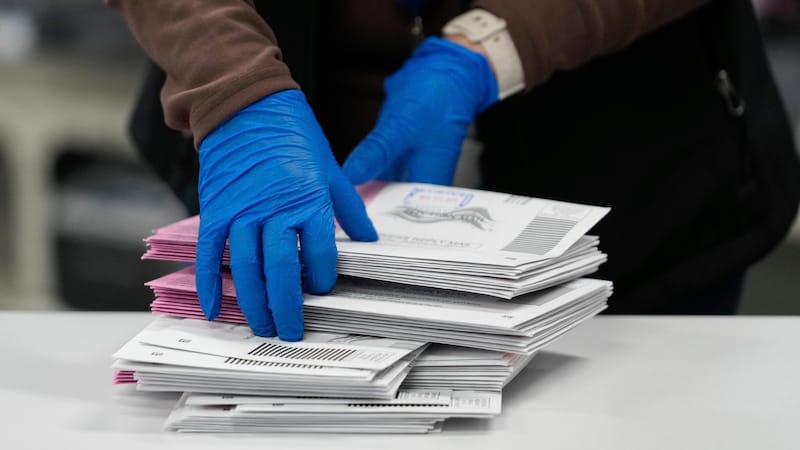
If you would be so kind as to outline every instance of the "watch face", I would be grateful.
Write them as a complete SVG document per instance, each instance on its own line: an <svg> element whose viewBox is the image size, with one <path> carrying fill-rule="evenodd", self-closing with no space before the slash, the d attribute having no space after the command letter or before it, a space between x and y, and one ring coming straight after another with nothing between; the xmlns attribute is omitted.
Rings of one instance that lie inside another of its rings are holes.
<svg viewBox="0 0 800 450"><path fill-rule="evenodd" d="M467 12L451 20L443 29L443 34L463 34L469 39L476 42L481 41L500 31L505 30L506 26L505 20L497 17L487 11L476 9Z"/></svg>

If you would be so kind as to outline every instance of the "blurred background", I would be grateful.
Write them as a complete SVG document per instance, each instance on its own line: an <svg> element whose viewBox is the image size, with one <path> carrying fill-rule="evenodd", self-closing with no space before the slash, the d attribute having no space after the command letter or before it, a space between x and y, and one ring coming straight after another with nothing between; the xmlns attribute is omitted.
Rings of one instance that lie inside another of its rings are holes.
<svg viewBox="0 0 800 450"><path fill-rule="evenodd" d="M142 240L152 229L185 217L188 213L172 193L137 156L128 137L128 121L145 72L146 59L119 16L97 0L0 0L0 309L146 310L152 296L142 283L177 268L174 264L139 260L145 248ZM749 272L742 311L746 314L800 314L800 221L796 223L787 241ZM754 0L761 17L773 69L794 125L800 138L800 0Z"/></svg>

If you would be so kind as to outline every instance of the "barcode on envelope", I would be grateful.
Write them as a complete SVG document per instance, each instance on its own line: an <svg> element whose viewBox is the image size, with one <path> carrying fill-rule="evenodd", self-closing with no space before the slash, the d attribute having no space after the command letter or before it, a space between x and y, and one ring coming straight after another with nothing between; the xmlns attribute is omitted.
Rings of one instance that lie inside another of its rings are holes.
<svg viewBox="0 0 800 450"><path fill-rule="evenodd" d="M578 222L573 220L556 218L541 216L536 216L523 230L519 235L501 250L507 251L539 255L543 255L552 250L563 238Z"/></svg>
<svg viewBox="0 0 800 450"><path fill-rule="evenodd" d="M345 405L348 408L363 408L376 410L383 409L415 408L428 408L432 409L437 408L446 408L452 405L438 404L414 403L408 403L390 404L386 403L382 404L372 403L349 403Z"/></svg>
<svg viewBox="0 0 800 450"><path fill-rule="evenodd" d="M261 361L245 359L241 358L229 357L225 359L224 363L237 366L257 366L262 367L285 368L290 368L314 370L327 370L325 366L291 363L277 362Z"/></svg>
<svg viewBox="0 0 800 450"><path fill-rule="evenodd" d="M263 357L271 357L284 359L299 360L341 361L345 360L356 353L358 351L353 349L315 347L290 347L277 344L263 343L248 352L249 355Z"/></svg>

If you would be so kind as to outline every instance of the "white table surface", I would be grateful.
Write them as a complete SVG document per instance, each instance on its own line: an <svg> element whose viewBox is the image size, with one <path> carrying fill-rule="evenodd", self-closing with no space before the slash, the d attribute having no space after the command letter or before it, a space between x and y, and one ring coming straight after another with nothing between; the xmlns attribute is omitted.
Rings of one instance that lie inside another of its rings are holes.
<svg viewBox="0 0 800 450"><path fill-rule="evenodd" d="M364 448L385 450L474 449L799 449L800 441L800 317L733 317L727 318L671 317L598 317L587 322L537 356L523 373L504 392L503 414L494 420L448 420L443 433L417 436L316 435L312 434L230 435L179 434L160 431L162 422L173 402L171 395L158 397L133 391L130 386L111 386L111 354L152 319L147 313L76 313L0 312L0 449L162 449L341 449Z"/></svg>

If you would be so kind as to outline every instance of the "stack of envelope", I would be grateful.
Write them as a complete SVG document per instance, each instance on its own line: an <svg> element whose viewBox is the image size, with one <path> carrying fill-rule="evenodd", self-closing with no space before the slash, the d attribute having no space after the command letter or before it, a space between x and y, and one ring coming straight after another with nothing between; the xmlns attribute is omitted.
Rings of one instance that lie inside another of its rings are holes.
<svg viewBox="0 0 800 450"><path fill-rule="evenodd" d="M286 343L274 338L255 337L246 325L178 318L161 317L155 320L114 354L117 383L137 383L138 390L185 392L164 425L169 430L188 432L258 432L275 431L399 433L422 433L440 430L443 420L454 417L489 418L500 413L501 403L500 389L513 375L509 369L503 374L492 372L492 384L475 378L473 383L452 383L457 387L422 389L400 388L414 361L426 347L425 343L372 337L309 332L302 342ZM471 360L481 364L503 360L508 366L525 358L459 349L447 350L439 348L421 365ZM482 388L474 392L471 387Z"/></svg>
<svg viewBox="0 0 800 450"><path fill-rule="evenodd" d="M400 389L427 389L442 390L455 389L473 391L501 391L529 362L534 355L528 355L481 350L445 345L435 344L430 346L414 361L412 369L408 374L402 384Z"/></svg>
<svg viewBox="0 0 800 450"><path fill-rule="evenodd" d="M598 249L599 238L585 235L608 212L608 208L553 201L493 192L410 183L372 183L360 188L369 215L379 233L380 241L371 243L351 242L340 229L337 234L338 258L337 267L339 274L413 285L455 290L508 298L542 289L592 273L607 259ZM194 262L200 217L195 216L157 230L145 240L148 248L143 258L189 262ZM229 262L227 249L222 261Z"/></svg>
<svg viewBox="0 0 800 450"><path fill-rule="evenodd" d="M299 397L267 397L219 395L184 394L167 420L166 429L184 432L316 432L339 433L424 433L441 430L444 419L457 417L468 418L490 418L501 413L501 395L497 392L485 392L438 390L403 390L392 400L330 399Z"/></svg>
<svg viewBox="0 0 800 450"><path fill-rule="evenodd" d="M506 300L484 295L366 280L344 279L326 296L305 295L305 325L308 330L338 332L416 340L506 352L531 354L581 322L595 315L606 307L606 300L611 293L612 285L607 281L583 278L548 289ZM153 289L156 298L150 309L159 314L197 318L204 318L197 296L193 266L146 283ZM223 274L221 307L218 320L240 323L247 323L236 303L235 288L229 272Z"/></svg>
<svg viewBox="0 0 800 450"><path fill-rule="evenodd" d="M422 433L441 430L442 422L449 417L489 418L500 413L502 389L525 367L537 351L605 308L614 287L607 281L582 277L597 270L607 257L598 250L599 238L585 234L609 211L605 208L468 189L405 183L374 183L358 188L381 239L372 243L353 242L337 229L339 283L328 296L304 295L306 336L301 343L289 343L253 336L237 304L235 287L229 270L223 271L222 306L216 322L205 322L197 296L193 265L147 283L156 295L150 309L161 317L115 353L116 383L135 383L140 390L185 392L165 424L167 429L184 432L274 432L283 431L391 433ZM193 217L159 229L145 240L149 248L143 258L194 262L199 220ZM230 262L227 249L222 263Z"/></svg>
<svg viewBox="0 0 800 450"><path fill-rule="evenodd" d="M276 338L262 338L253 335L248 326L191 319L161 317L154 321L113 355L117 360L113 367L119 371L120 381L136 381L138 389L148 391L183 391L259 395L311 395L323 397L377 398L392 399L409 370L414 359L427 345L423 342L338 334L308 332L302 342L283 342Z"/></svg>

